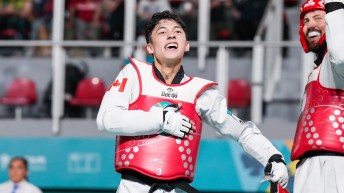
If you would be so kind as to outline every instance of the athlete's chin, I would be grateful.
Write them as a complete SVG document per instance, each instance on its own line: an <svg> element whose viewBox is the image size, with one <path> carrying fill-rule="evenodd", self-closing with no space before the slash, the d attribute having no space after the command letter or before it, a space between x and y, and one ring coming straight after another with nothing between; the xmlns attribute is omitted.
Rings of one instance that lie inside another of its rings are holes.
<svg viewBox="0 0 344 193"><path fill-rule="evenodd" d="M316 53L319 51L319 46L318 42L309 42L308 45L309 50Z"/></svg>
<svg viewBox="0 0 344 193"><path fill-rule="evenodd" d="M171 60L174 61L172 60L178 61L182 59L183 57L183 55L179 53L167 53L166 55L165 53L165 57L167 60Z"/></svg>
<svg viewBox="0 0 344 193"><path fill-rule="evenodd" d="M319 42L320 38L318 37L315 37L311 38L307 38L307 43L309 50L313 52L317 52L319 48Z"/></svg>
<svg viewBox="0 0 344 193"><path fill-rule="evenodd" d="M176 63L176 64L180 62L182 59L183 58L166 58L164 59L168 62L166 63L172 64Z"/></svg>
<svg viewBox="0 0 344 193"><path fill-rule="evenodd" d="M181 63L182 59L182 57L166 57L165 55L164 60L166 63L167 64L170 66L175 66Z"/></svg>

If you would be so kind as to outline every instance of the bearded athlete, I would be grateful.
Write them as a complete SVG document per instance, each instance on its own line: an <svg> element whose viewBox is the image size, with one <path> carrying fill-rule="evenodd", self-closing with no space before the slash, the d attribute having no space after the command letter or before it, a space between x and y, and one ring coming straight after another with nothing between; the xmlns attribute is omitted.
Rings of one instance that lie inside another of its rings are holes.
<svg viewBox="0 0 344 193"><path fill-rule="evenodd" d="M297 166L294 185L294 193L344 193L344 83L344 11L343 1L329 0L308 0L301 6L300 25L300 38L302 46L305 52L314 52L317 57L313 65L314 67L308 78L308 82L305 88L302 107L302 111L298 123L291 155L292 160L300 160Z"/></svg>
<svg viewBox="0 0 344 193"><path fill-rule="evenodd" d="M272 165L269 172L272 176L271 181L278 182L285 187L288 180L288 173L282 155L261 133L253 122L244 122L232 114L227 112L227 106L225 97L221 96L216 88L216 83L203 79L185 75L182 65L182 60L185 52L189 51L189 43L186 38L186 27L182 20L175 14L166 11L154 14L146 29L147 52L154 56L154 63L150 64L130 58L130 62L119 74L115 81L104 96L97 118L98 129L109 131L117 135L115 158L115 167L117 172L121 173L121 181L117 193L156 193L199 192L189 184L194 180L197 156L202 130L202 120L224 135L232 138L239 142L246 152L250 154L264 166Z"/></svg>

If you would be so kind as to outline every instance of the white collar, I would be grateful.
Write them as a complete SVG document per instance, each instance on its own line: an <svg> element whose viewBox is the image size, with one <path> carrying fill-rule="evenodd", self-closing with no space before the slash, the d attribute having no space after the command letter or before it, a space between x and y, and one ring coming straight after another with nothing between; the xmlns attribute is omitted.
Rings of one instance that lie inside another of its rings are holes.
<svg viewBox="0 0 344 193"><path fill-rule="evenodd" d="M25 180L23 180L17 183L12 182L14 181L10 181L10 184L14 186L16 183L19 187L27 183L27 181Z"/></svg>

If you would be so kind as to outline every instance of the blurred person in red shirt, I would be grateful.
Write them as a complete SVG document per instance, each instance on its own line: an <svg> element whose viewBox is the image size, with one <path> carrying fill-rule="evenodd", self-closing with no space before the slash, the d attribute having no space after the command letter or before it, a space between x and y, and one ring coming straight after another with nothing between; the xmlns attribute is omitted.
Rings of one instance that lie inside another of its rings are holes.
<svg viewBox="0 0 344 193"><path fill-rule="evenodd" d="M103 2L100 0L70 0L68 6L68 19L67 28L71 29L75 29L72 39L84 40L89 39L94 40L99 39L100 23L101 3Z"/></svg>
<svg viewBox="0 0 344 193"><path fill-rule="evenodd" d="M101 26L102 12L102 0L70 0L67 5L68 9L67 16L68 17L66 25L66 39L87 40L99 40L101 35L101 31L102 25ZM101 49L92 47L87 49L80 50L77 48L72 48L70 54L78 56L96 56L100 54Z"/></svg>

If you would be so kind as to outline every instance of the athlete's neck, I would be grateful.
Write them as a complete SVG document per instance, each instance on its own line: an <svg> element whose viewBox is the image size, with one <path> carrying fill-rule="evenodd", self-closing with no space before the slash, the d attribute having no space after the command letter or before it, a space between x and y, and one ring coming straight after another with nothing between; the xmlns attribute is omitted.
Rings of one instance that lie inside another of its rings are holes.
<svg viewBox="0 0 344 193"><path fill-rule="evenodd" d="M171 84L176 75L180 69L181 65L182 64L173 65L169 65L155 61L154 64L159 71L163 77L165 81L167 84Z"/></svg>

